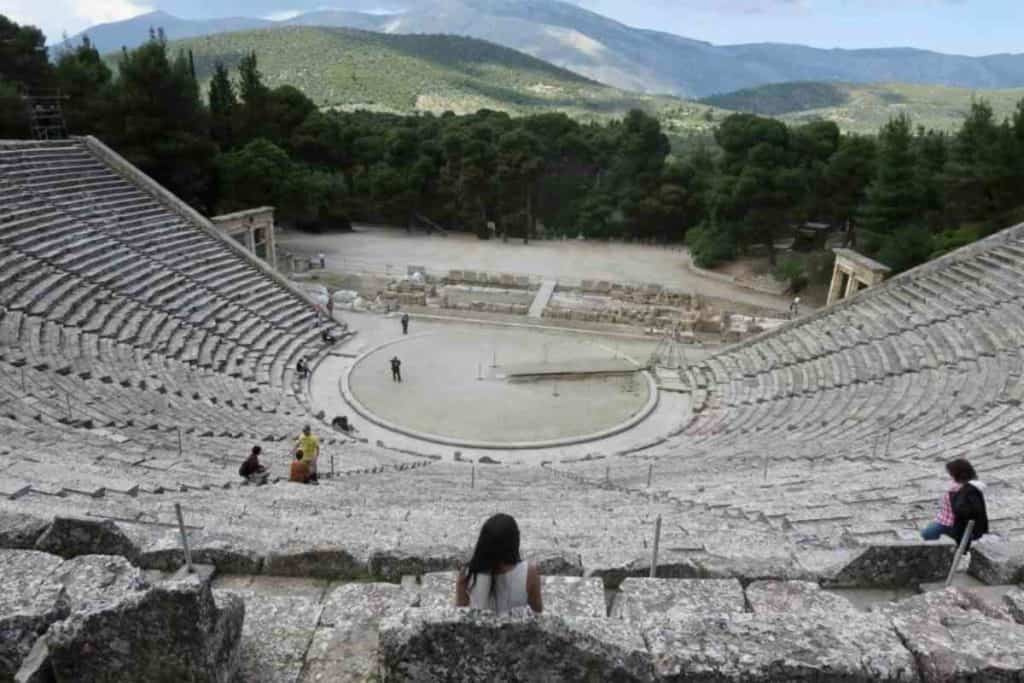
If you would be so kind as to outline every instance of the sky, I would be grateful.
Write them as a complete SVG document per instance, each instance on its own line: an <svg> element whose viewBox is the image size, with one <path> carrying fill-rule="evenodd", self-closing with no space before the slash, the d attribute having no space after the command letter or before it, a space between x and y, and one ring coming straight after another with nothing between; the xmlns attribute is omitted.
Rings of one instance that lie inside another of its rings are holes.
<svg viewBox="0 0 1024 683"><path fill-rule="evenodd" d="M906 46L967 55L1024 52L1024 0L570 0L580 5L630 25L666 31L718 44L757 42L788 42L827 48L853 48ZM412 0L0 0L0 12L18 22L38 25L53 42L63 33L73 34L93 24L125 19L157 8L183 18L204 18L220 16L288 16L302 10L325 8L369 10L386 9L389 2L416 2Z"/></svg>

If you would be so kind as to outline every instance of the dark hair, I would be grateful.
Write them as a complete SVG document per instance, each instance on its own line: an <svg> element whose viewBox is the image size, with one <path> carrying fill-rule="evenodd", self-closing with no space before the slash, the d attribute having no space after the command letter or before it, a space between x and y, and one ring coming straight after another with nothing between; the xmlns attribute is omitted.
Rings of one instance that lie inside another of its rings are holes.
<svg viewBox="0 0 1024 683"><path fill-rule="evenodd" d="M972 465L965 459L960 458L947 462L946 469L950 476L958 483L966 483L977 478L976 472Z"/></svg>
<svg viewBox="0 0 1024 683"><path fill-rule="evenodd" d="M257 446L253 446L251 453L252 455L257 456L261 454L262 450L260 446L256 445Z"/></svg>
<svg viewBox="0 0 1024 683"><path fill-rule="evenodd" d="M301 449L297 449L295 452L295 456L296 460L301 460L303 457L303 453Z"/></svg>
<svg viewBox="0 0 1024 683"><path fill-rule="evenodd" d="M492 576L490 589L493 594L495 588L493 578L496 571L501 564L516 564L520 562L520 534L515 518L501 512L489 518L482 527L471 559L465 570L467 577L467 589L471 590L475 585L478 574L488 574Z"/></svg>

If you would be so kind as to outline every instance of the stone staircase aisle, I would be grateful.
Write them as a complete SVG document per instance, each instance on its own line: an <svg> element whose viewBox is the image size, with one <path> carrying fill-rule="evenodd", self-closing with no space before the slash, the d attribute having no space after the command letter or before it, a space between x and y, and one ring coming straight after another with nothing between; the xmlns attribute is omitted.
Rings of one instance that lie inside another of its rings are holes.
<svg viewBox="0 0 1024 683"><path fill-rule="evenodd" d="M557 285L557 280L544 280L536 296L529 309L528 314L529 317L538 319L542 318L543 313L553 294Z"/></svg>

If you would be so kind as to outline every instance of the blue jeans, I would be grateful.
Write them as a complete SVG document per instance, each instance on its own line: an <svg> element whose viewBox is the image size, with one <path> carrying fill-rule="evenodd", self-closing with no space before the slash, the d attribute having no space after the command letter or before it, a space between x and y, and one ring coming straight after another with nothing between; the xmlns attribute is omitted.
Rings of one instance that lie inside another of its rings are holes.
<svg viewBox="0 0 1024 683"><path fill-rule="evenodd" d="M953 527L943 525L937 522L933 521L926 526L921 532L922 539L926 541L932 541L939 540L943 534L952 538L953 532Z"/></svg>

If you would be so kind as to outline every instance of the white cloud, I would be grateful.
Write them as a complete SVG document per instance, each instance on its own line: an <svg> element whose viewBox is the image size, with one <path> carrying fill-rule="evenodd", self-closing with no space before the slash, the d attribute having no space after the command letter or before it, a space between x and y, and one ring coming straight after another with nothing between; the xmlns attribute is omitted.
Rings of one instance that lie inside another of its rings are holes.
<svg viewBox="0 0 1024 683"><path fill-rule="evenodd" d="M272 21L283 21L291 19L303 13L303 10L296 10L286 10L276 11L265 15L261 18Z"/></svg>
<svg viewBox="0 0 1024 683"><path fill-rule="evenodd" d="M59 42L63 33L71 35L95 24L121 20L152 11L152 7L145 3L128 0L3 0L3 13L17 23L35 25L44 31L49 43Z"/></svg>

